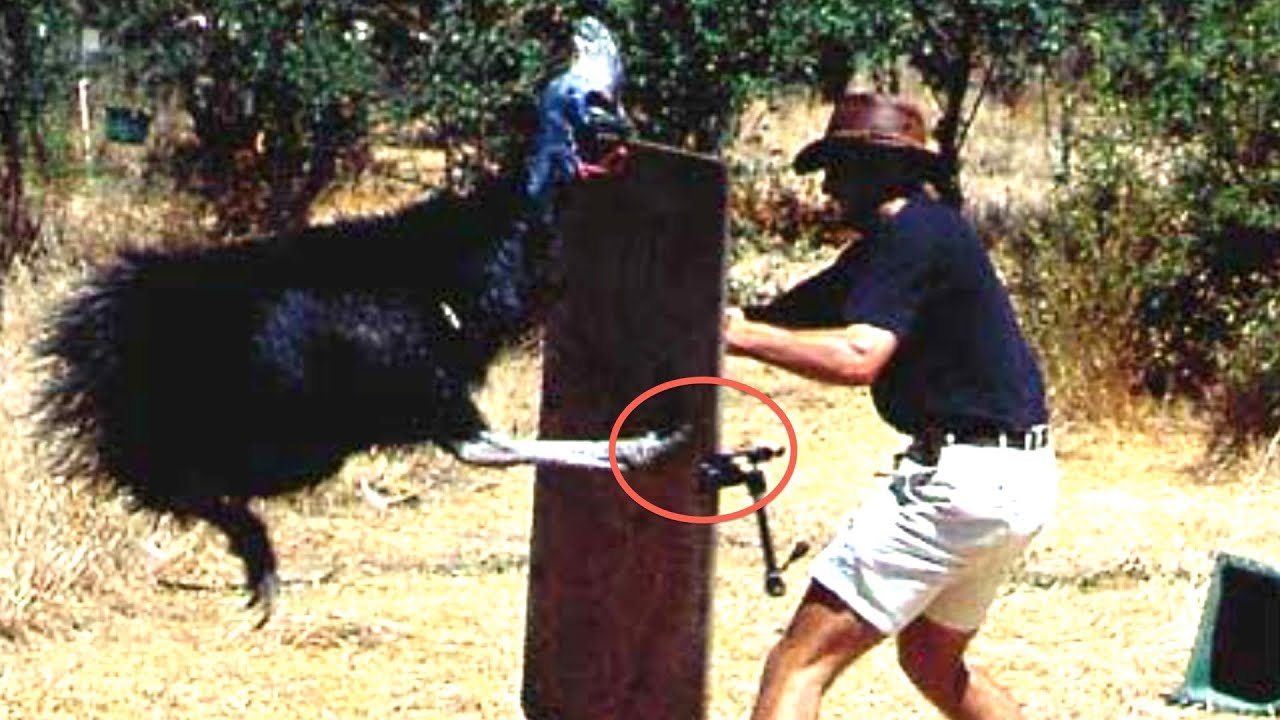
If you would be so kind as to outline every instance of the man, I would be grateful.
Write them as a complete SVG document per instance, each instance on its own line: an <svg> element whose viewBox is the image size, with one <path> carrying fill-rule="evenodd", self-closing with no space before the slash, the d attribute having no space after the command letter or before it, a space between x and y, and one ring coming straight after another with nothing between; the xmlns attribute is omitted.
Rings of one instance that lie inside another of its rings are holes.
<svg viewBox="0 0 1280 720"><path fill-rule="evenodd" d="M905 99L857 92L837 101L825 136L805 147L795 159L796 172L825 171L823 187L860 235L831 266L765 306L726 312L724 334L729 352L754 358L818 380L845 385L870 385L878 414L914 441L898 458L890 488L858 513L814 562L811 584L784 635L768 655L754 719L817 718L823 692L847 666L887 636L896 636L900 666L922 694L948 718L1008 719L1022 717L1016 703L989 677L965 664L964 651L981 624L1003 574L1049 517L1056 493L1056 462L1049 444L1042 377L1016 323L1009 299L972 227L954 209L936 200L927 181L941 171L939 157L928 147L922 112Z"/></svg>

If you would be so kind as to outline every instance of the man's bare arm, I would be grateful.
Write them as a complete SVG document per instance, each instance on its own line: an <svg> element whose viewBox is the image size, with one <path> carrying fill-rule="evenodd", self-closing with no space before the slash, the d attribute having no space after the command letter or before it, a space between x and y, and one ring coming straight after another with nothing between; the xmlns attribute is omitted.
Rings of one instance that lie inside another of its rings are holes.
<svg viewBox="0 0 1280 720"><path fill-rule="evenodd" d="M738 309L732 309L725 314L723 332L728 353L752 358L819 381L847 385L867 385L873 382L897 348L898 338L890 331L867 324L854 324L841 328L813 330L794 330L746 320Z"/></svg>

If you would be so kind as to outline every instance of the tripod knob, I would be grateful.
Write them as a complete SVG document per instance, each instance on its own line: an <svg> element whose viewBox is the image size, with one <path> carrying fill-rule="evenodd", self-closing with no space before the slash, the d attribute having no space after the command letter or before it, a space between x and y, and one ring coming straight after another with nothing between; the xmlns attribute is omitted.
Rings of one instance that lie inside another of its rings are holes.
<svg viewBox="0 0 1280 720"><path fill-rule="evenodd" d="M784 581L780 575L774 574L770 574L766 576L765 589L768 595L775 597L782 597L786 592L786 586Z"/></svg>

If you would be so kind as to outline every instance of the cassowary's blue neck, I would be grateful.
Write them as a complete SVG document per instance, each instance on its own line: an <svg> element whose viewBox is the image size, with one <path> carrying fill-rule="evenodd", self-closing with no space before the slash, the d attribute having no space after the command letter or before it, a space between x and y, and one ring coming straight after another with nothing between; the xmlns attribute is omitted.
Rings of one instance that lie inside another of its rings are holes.
<svg viewBox="0 0 1280 720"><path fill-rule="evenodd" d="M554 206L556 191L578 178L582 167L581 143L596 137L605 126L622 127L625 122L618 96L622 79L622 66L617 45L607 28L595 18L587 17L578 22L574 36L574 60L568 69L548 83L541 95L538 109L539 127L533 143L533 151L526 165L525 190L536 217L549 220Z"/></svg>
<svg viewBox="0 0 1280 720"><path fill-rule="evenodd" d="M557 187L551 187L543 199L546 208L530 208L521 201L507 209L512 212L498 233L469 259L461 275L468 277L465 287L484 288L480 293L458 293L448 300L458 317L458 330L468 338L468 345L483 360L529 330L536 323L557 286L557 236L551 207ZM503 213L498 203L494 204L492 211ZM525 195L522 187L515 192Z"/></svg>
<svg viewBox="0 0 1280 720"><path fill-rule="evenodd" d="M544 92L539 113L541 120L533 151L525 164L523 188L531 210L531 217L550 223L557 193L577 177L579 162L577 155L573 126L568 117L575 99L557 86L566 84L566 76L562 76L552 82Z"/></svg>
<svg viewBox="0 0 1280 720"><path fill-rule="evenodd" d="M607 29L595 18L584 18L574 31L575 54L572 66L549 82L539 97L538 114L539 124L517 188L521 206L508 235L493 247L483 266L489 292L480 300L484 327L476 329L487 337L502 338L524 331L539 313L541 307L558 285L557 271L559 255L556 210L559 193L582 176L585 163L594 161L584 146L592 148L603 135L615 135L628 126L618 96L623 72L617 46Z"/></svg>

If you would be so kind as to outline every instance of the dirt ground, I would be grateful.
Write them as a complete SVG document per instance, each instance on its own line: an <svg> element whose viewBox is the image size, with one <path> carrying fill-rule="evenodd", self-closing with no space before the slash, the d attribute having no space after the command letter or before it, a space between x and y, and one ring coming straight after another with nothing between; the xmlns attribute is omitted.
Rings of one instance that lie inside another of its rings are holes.
<svg viewBox="0 0 1280 720"><path fill-rule="evenodd" d="M136 583L75 607L75 629L6 646L0 659L0 718L518 718L533 476L529 470L477 471L460 468L430 451L357 457L322 494L266 506L287 582L276 615L263 630L251 630L255 615L242 609L238 567L211 533L159 526L155 547L136 556L153 568ZM1215 551L1228 551L1280 565L1280 481L1210 482L1202 469L1204 432L1196 422L1165 419L1134 428L1057 426L1055 435L1064 472L1059 512L1005 587L972 654L976 662L990 669L1037 718L1196 718L1207 712L1169 707L1161 697L1181 681L1201 613ZM791 483L771 508L780 546L804 539L820 547L844 512L876 485L901 439L876 419L865 392L823 386L731 358L722 373L766 391L790 415L800 437L798 467ZM807 559L788 572L791 594L775 599L762 594L754 523L747 517L719 528L708 716L720 720L747 716L764 655L786 621L804 584ZM891 648L882 646L844 675L827 697L823 718L935 718L898 673ZM528 430L534 399L506 408L512 387L536 387L537 361L524 357L503 365L481 400L504 428ZM770 410L734 390L722 395L723 443L786 441ZM362 482L412 499L381 509L359 497Z"/></svg>

